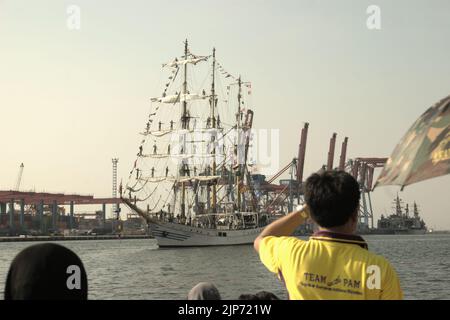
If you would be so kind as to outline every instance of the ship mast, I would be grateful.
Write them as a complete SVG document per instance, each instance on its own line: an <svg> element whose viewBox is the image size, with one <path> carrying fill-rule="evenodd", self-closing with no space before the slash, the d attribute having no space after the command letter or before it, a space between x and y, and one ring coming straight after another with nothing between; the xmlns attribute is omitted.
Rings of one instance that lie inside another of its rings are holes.
<svg viewBox="0 0 450 320"><path fill-rule="evenodd" d="M187 63L185 63L184 66L184 71L183 94L183 107L181 121L182 119L182 127L183 129L187 129L188 125L187 126L189 119L188 120L187 109L187 101L186 97L187 91ZM185 199L186 197L185 182L182 182L182 189L181 210L181 217L185 218ZM185 42L184 53L184 57L187 62L188 56L188 42L187 38Z"/></svg>
<svg viewBox="0 0 450 320"><path fill-rule="evenodd" d="M187 91L187 63L185 63L184 66L184 77L182 93L183 93L183 101L182 118L181 116L182 124L182 129L187 129L188 116L187 115L187 101L186 97ZM186 61L188 58L188 41L186 38L184 52L184 57Z"/></svg>
<svg viewBox="0 0 450 320"><path fill-rule="evenodd" d="M238 98L237 119L237 146L236 151L237 161L236 181L237 195L237 203L238 211L242 210L241 209L241 205L240 184L241 169L240 158L240 139L241 117L241 87L242 83L241 80L241 76L239 76L238 81L238 88L239 86L238 94Z"/></svg>
<svg viewBox="0 0 450 320"><path fill-rule="evenodd" d="M215 54L216 50L214 47L213 49L212 75L211 96L210 104L211 108L211 118L212 128L216 128L215 109L216 98L215 93L215 67L216 61ZM216 212L217 200L216 192L217 192L216 188L216 184L214 181L213 185L212 196L212 212ZM215 176L216 174L215 141L213 141L213 156L212 175Z"/></svg>

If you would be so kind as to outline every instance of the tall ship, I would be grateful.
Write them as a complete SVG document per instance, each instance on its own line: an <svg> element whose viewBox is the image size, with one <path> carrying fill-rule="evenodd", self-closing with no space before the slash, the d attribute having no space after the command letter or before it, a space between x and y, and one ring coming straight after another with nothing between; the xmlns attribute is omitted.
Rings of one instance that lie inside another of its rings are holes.
<svg viewBox="0 0 450 320"><path fill-rule="evenodd" d="M375 233L380 234L425 234L427 230L426 224L420 216L417 204L414 201L413 208L413 214L410 213L408 203L403 209L402 200L398 196L394 199L393 214L386 216L382 215L377 224L377 228Z"/></svg>
<svg viewBox="0 0 450 320"><path fill-rule="evenodd" d="M252 134L253 115L251 96L251 83L242 81L241 77L230 74L216 58L216 49L211 55L203 56L192 53L186 39L183 54L162 65L167 81L160 96L151 99L151 109L142 132L135 162L125 186L120 185L119 190L122 200L127 206L146 220L152 233L160 247L208 246L250 244L269 222L269 215L260 208L252 178L255 167L252 158Z"/></svg>

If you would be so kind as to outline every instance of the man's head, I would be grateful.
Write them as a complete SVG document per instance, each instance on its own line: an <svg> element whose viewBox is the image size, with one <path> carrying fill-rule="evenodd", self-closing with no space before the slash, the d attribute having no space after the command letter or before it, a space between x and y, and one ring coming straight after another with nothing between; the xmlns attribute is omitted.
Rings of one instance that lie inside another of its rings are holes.
<svg viewBox="0 0 450 320"><path fill-rule="evenodd" d="M356 228L357 220L357 212L359 204L360 196L359 186L356 180L349 174L343 171L320 171L322 172L312 174L306 181L304 191L305 200L310 210L311 217L320 227L327 228L339 227L350 223L353 228Z"/></svg>

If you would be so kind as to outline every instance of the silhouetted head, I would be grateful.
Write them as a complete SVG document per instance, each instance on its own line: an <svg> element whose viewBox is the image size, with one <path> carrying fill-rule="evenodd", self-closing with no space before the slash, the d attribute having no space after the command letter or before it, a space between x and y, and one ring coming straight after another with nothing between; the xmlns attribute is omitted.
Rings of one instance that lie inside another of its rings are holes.
<svg viewBox="0 0 450 320"><path fill-rule="evenodd" d="M192 288L188 294L188 300L221 300L221 298L220 294L218 290L213 284L206 282L201 282Z"/></svg>
<svg viewBox="0 0 450 320"><path fill-rule="evenodd" d="M352 227L356 228L357 218L357 213L360 197L360 192L358 183L351 175L343 171L320 171L322 172L312 174L306 181L304 191L305 200L309 208L312 219L321 227L328 228L342 226L352 221Z"/></svg>
<svg viewBox="0 0 450 320"><path fill-rule="evenodd" d="M259 291L261 292L257 292L255 295L257 298L257 300L280 300L276 295L270 292L264 291Z"/></svg>
<svg viewBox="0 0 450 320"><path fill-rule="evenodd" d="M24 249L16 256L11 264L7 277L4 295L6 300L86 300L88 295L88 287L87 276L81 260L74 252L60 245L49 243L32 245Z"/></svg>
<svg viewBox="0 0 450 320"><path fill-rule="evenodd" d="M238 300L258 300L257 296L253 294L241 294L238 298Z"/></svg>
<svg viewBox="0 0 450 320"><path fill-rule="evenodd" d="M241 294L238 298L238 300L280 300L277 296L270 292L265 291L261 291L254 294Z"/></svg>

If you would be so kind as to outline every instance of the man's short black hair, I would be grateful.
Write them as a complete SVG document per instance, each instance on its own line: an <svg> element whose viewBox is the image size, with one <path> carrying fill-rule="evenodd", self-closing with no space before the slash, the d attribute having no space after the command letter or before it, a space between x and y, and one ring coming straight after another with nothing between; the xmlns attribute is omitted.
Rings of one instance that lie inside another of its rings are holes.
<svg viewBox="0 0 450 320"><path fill-rule="evenodd" d="M340 226L345 224L355 212L359 206L360 192L358 182L349 174L343 171L320 171L322 172L312 174L306 181L304 191L305 200L310 209L311 216L316 223L325 228Z"/></svg>

